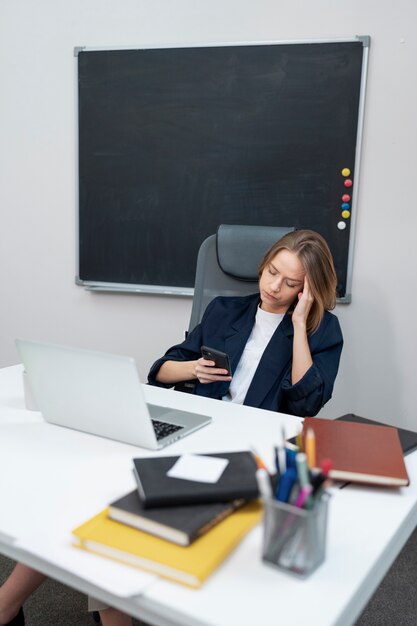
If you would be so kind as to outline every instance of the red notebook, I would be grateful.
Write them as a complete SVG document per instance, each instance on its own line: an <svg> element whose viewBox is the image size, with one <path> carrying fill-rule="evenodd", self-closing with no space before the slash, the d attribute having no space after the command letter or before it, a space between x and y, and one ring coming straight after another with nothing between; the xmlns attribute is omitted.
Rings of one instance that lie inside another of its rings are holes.
<svg viewBox="0 0 417 626"><path fill-rule="evenodd" d="M393 487L408 486L409 480L397 429L393 427L324 419L309 417L304 419L303 436L305 438L307 430L311 428L315 434L316 466L320 467L321 460L327 458L332 460L332 468L329 473L330 479Z"/></svg>

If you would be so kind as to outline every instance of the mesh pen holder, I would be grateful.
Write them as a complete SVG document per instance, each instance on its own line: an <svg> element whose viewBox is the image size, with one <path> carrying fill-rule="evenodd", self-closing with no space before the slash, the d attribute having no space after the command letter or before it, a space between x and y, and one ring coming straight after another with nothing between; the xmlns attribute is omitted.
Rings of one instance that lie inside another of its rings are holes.
<svg viewBox="0 0 417 626"><path fill-rule="evenodd" d="M304 509L272 499L265 499L264 503L265 507L264 512L263 561L291 574L303 578L308 576L324 561L325 555L327 524L327 516L329 496L325 493L312 509Z"/></svg>

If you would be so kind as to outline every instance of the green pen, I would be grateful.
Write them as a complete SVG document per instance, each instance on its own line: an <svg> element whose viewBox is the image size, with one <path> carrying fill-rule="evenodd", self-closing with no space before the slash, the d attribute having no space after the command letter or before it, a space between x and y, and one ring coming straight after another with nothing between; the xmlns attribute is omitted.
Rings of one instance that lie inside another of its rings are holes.
<svg viewBox="0 0 417 626"><path fill-rule="evenodd" d="M311 491L312 489L307 461L307 456L304 452L300 452L296 454L295 460L298 478L301 488L301 490L305 490L305 488L309 488ZM307 497L305 501L305 508L309 509L313 507L314 501L312 494L310 493Z"/></svg>
<svg viewBox="0 0 417 626"><path fill-rule="evenodd" d="M307 458L306 454L302 452L298 452L295 457L297 473L299 482L301 487L305 487L310 485L309 470L308 472Z"/></svg>

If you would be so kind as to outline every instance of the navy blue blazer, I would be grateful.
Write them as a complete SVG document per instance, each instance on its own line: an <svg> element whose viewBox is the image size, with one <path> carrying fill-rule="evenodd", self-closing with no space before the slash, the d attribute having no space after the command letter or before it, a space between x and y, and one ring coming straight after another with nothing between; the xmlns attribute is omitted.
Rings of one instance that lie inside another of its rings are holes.
<svg viewBox="0 0 417 626"><path fill-rule="evenodd" d="M335 378L337 374L343 343L343 338L337 317L329 312L325 312L324 318L316 332L308 336L308 340L313 361L312 365L299 382L291 385L291 376L293 345L293 327L290 314L286 314L270 340L260 360L244 401L244 405L301 416L315 416L331 397ZM217 297L207 307L200 324L196 326L183 342L170 348L165 355L154 363L148 375L148 380L150 384L168 388L173 385L156 382L155 376L162 364L169 360L181 361L186 360L195 360L201 357L201 344L229 353L232 373L235 371L253 327L260 298L259 293L249 296L239 297ZM196 381L195 393L202 396L220 399L228 392L230 382L218 382L203 384Z"/></svg>

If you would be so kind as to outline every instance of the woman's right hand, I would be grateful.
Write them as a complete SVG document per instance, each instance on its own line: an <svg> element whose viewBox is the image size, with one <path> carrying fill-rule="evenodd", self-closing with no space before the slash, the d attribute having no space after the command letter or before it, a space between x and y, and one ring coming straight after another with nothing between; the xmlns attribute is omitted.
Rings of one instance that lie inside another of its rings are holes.
<svg viewBox="0 0 417 626"><path fill-rule="evenodd" d="M220 368L215 368L215 362L210 360L205 359L202 357L195 362L195 376L201 384L206 384L219 381L223 382L232 380L232 377L228 373L226 369Z"/></svg>

